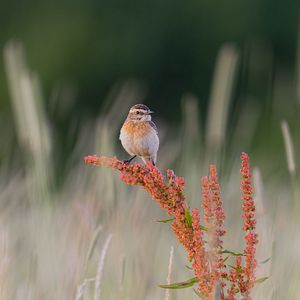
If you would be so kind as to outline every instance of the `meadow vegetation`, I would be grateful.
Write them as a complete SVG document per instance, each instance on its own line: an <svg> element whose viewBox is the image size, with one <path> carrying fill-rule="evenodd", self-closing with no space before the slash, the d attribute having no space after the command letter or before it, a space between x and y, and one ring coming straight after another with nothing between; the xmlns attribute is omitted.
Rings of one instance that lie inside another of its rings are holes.
<svg viewBox="0 0 300 300"><path fill-rule="evenodd" d="M168 225L156 221L166 218L165 214L143 190L123 184L111 169L91 168L82 162L85 155L94 154L126 158L118 140L119 129L130 106L140 101L144 91L138 81L130 80L115 84L104 104L99 118L73 125L78 127L78 134L72 152L62 169L56 159L56 134L54 124L50 123L42 97L42 91L38 76L28 67L22 46L14 41L7 44L4 50L4 60L14 122L15 138L1 150L8 158L2 161L0 172L0 299L56 299L103 299L108 300L199 299L192 289L167 291L157 286L169 282L179 282L193 277L192 271L186 268L187 260L184 248L179 246ZM201 177L207 175L211 162L217 166L226 218L224 225L227 231L223 247L239 254L244 249L243 220L241 216L240 183L240 152L245 151L250 153L255 191L254 199L257 209L256 217L259 242L256 255L257 265L256 278L269 277L263 283L253 286L252 299L296 299L300 297L299 214L299 181L297 163L298 138L300 130L298 118L299 110L296 94L290 93L288 78L281 74L275 82L269 104L273 108L266 112L258 103L244 100L237 111L231 112L231 102L238 65L238 55L236 49L230 45L223 45L218 56L207 115L204 121L195 95L187 94L182 96L182 122L179 128L173 128L159 119L159 107L155 108L161 143L158 155L158 167L164 174L168 168L185 178L187 205L198 209L203 217L201 205ZM7 135L8 128L2 126L0 130L3 138ZM58 101L64 101L63 94ZM58 183L56 177L63 178Z"/></svg>

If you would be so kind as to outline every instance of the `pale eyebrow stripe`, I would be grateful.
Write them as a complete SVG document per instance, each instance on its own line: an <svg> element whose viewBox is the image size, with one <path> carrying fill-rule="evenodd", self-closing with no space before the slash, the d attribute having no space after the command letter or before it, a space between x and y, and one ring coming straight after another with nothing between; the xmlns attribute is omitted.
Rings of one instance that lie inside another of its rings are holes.
<svg viewBox="0 0 300 300"><path fill-rule="evenodd" d="M145 114L147 111L142 109L133 109L129 111L133 113L134 112L140 112Z"/></svg>

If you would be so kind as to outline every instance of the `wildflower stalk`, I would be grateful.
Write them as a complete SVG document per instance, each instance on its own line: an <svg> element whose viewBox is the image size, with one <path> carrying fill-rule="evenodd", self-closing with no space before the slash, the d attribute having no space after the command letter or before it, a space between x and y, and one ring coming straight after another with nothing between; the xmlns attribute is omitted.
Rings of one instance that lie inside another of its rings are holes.
<svg viewBox="0 0 300 300"><path fill-rule="evenodd" d="M215 299L232 300L236 299L236 294L240 293L245 300L250 300L250 293L255 281L254 272L257 264L255 257L255 246L257 242L257 235L255 231L256 222L254 218L255 208L253 198L253 191L249 163L249 156L243 152L241 158L242 162L241 174L242 178L241 186L243 205L243 215L246 246L242 254L237 254L223 248L223 237L226 233L224 226L225 214L223 210L221 194L215 165L211 165L209 177L202 177L202 206L204 214L204 226L201 225L199 209L194 208L191 213L186 203L184 192L185 183L183 178L176 176L172 170L168 170L166 177L150 162L144 166L134 163L129 165L115 158L91 156L85 157L85 162L92 165L109 167L120 171L120 177L126 184L142 186L145 190L166 212L168 216L172 216L168 221L177 239L187 249L187 256L192 265L195 277L179 284L161 285L166 288L181 288L191 286L197 281L199 287L193 291L203 299L210 300ZM235 266L229 272L224 259L224 253L236 256ZM245 257L244 265L241 255ZM203 237L205 233L207 240Z"/></svg>
<svg viewBox="0 0 300 300"><path fill-rule="evenodd" d="M243 267L241 257L237 257L235 263L235 267L230 271L229 276L231 286L228 292L228 300L235 299L234 295L239 292L242 294L243 300L251 300L250 292L255 283L255 271L257 264L255 256L256 254L256 245L258 242L258 237L256 232L255 207L253 196L254 190L252 186L252 176L250 172L249 155L243 152L241 158L242 163L240 172L242 177L240 189L242 193L241 198L242 198L243 224L242 228L246 233L245 238L246 246L243 251L245 258L245 262Z"/></svg>
<svg viewBox="0 0 300 300"><path fill-rule="evenodd" d="M211 287L210 290L210 298L212 297L212 293L220 295L217 296L224 300L224 294L223 289L226 285L223 279L226 275L224 260L222 253L223 245L222 237L226 234L223 226L225 218L225 214L222 207L222 202L219 184L215 165L210 165L210 174L209 178L205 176L202 179L202 206L204 213L204 220L207 230L208 243L209 247L208 256L211 271L210 282ZM213 290L216 285L220 291L220 292Z"/></svg>
<svg viewBox="0 0 300 300"><path fill-rule="evenodd" d="M244 285L240 287L243 294L244 292L244 299L246 300L250 299L250 291L254 285L255 279L255 275L254 273L257 263L255 256L256 250L256 244L258 243L257 236L255 231L256 227L256 221L254 217L255 207L253 196L253 192L252 181L250 172L249 157L247 153L242 153L241 157L242 163L242 167L240 171L242 176L241 185L242 196L243 204L243 222L244 220L243 230L247 232L246 237L245 235L246 246L244 250L245 258L244 279Z"/></svg>

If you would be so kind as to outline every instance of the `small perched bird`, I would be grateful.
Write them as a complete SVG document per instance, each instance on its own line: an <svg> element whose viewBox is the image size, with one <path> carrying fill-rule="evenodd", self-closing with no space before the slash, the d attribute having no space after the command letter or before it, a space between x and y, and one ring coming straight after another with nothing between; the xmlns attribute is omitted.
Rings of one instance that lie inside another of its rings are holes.
<svg viewBox="0 0 300 300"><path fill-rule="evenodd" d="M137 104L132 106L124 123L121 129L120 133L120 137L121 143L124 148L132 157L128 160L125 161L125 163L129 163L137 156L141 157L145 164L151 160L154 165L155 165L157 158L157 153L159 146L159 141L157 129L155 124L151 120L151 115L153 112L146 105L142 104Z"/></svg>

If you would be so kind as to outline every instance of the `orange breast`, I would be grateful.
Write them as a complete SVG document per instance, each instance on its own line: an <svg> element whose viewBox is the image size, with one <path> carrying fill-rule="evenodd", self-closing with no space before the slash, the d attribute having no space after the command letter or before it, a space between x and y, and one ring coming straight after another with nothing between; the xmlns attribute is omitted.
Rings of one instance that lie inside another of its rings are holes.
<svg viewBox="0 0 300 300"><path fill-rule="evenodd" d="M123 126L122 130L123 130L129 135L135 136L133 137L135 138L140 138L151 132L152 128L145 122L137 122L139 123L131 122L126 122Z"/></svg>

